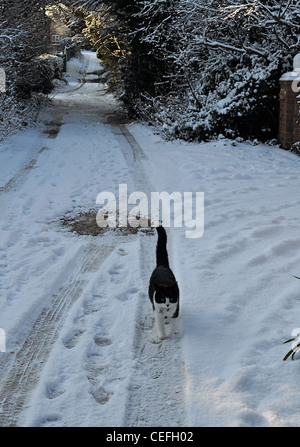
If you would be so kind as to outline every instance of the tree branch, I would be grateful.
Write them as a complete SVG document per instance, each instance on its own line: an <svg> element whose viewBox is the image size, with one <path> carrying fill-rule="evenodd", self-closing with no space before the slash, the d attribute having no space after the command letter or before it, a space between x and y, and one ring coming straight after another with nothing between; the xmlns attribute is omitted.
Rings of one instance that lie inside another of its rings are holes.
<svg viewBox="0 0 300 447"><path fill-rule="evenodd" d="M253 47L245 46L242 48L227 44L217 41L213 41L205 39L198 39L198 43L212 48L218 48L226 51L230 51L244 54L249 53L255 54L261 57L266 58L268 55L268 53L259 50Z"/></svg>

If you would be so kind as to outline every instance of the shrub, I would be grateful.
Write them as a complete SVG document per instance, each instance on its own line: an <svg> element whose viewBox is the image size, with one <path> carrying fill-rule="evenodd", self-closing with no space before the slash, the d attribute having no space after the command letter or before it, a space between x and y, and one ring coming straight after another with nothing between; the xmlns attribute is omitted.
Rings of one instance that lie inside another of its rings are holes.
<svg viewBox="0 0 300 447"><path fill-rule="evenodd" d="M53 88L53 79L62 79L63 67L63 61L61 57L50 55L43 55L29 61L29 62L23 64L18 74L18 77L16 83L16 96L24 98L29 97L33 92L37 92L46 94L50 93Z"/></svg>

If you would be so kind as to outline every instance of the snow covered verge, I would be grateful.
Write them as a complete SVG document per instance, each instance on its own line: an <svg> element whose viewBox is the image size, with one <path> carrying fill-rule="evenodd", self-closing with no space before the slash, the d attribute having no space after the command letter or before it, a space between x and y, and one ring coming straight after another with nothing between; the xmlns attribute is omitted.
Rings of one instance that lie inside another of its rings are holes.
<svg viewBox="0 0 300 447"><path fill-rule="evenodd" d="M118 109L112 97L106 94L104 85L91 82L80 83L77 76L83 61L74 60L70 66L69 84L60 88L53 99L54 105L41 114L38 126L4 140L0 146L0 266L0 328L5 330L6 352L0 352L0 425L39 426L267 426L300 426L299 361L282 361L291 346L282 344L300 324L300 281L292 276L300 276L299 157L276 147L221 139L207 143L166 142L152 129L139 123L123 125L110 124ZM128 191L205 192L205 229L201 239L185 238L185 228L167 228L170 264L178 280L181 292L181 309L178 334L158 344L147 294L148 281L155 261L156 236L140 232L124 236L109 232L97 237L70 232L59 223L62 217L97 210L96 199L100 191L111 191L117 196L119 184L128 184ZM93 53L85 53L86 72L95 72L98 63Z"/></svg>
<svg viewBox="0 0 300 447"><path fill-rule="evenodd" d="M177 191L203 191L205 195L205 230L202 239L186 239L183 229L173 229L176 265L175 269L181 285L184 353L186 372L186 393L189 424L197 426L299 426L299 365L297 361L282 361L290 346L282 343L290 338L294 329L299 327L300 295L300 282L292 276L298 274L300 257L299 178L300 158L276 147L243 143L233 144L225 139L204 144L191 144L180 142L164 143L148 129L135 124L130 129L149 157L148 172L155 177L158 190Z"/></svg>

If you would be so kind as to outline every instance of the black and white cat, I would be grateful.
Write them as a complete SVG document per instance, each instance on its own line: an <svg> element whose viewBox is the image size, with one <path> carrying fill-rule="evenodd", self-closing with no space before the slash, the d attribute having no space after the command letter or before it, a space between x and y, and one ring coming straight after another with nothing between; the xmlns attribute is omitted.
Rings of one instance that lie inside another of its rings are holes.
<svg viewBox="0 0 300 447"><path fill-rule="evenodd" d="M175 330L175 323L179 313L179 288L177 282L173 273L169 266L169 263L167 249L167 237L165 229L161 226L156 228L158 234L158 238L156 250L156 266L150 278L149 287L149 295L155 314L155 318L160 339L163 339L172 335ZM166 336L165 326L166 322L169 326L168 335Z"/></svg>

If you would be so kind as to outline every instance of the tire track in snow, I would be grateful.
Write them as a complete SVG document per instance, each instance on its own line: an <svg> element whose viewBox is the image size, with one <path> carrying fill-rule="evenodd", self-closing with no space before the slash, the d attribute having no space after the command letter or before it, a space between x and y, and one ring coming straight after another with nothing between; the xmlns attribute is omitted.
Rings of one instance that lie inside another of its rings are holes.
<svg viewBox="0 0 300 447"><path fill-rule="evenodd" d="M39 155L43 152L48 149L46 145L43 145L41 149L38 152L37 156L29 161L26 165L19 170L16 174L7 181L5 185L0 187L0 194L3 193L8 192L14 188L16 188L20 186L24 181L26 177L26 176L31 170L35 168Z"/></svg>
<svg viewBox="0 0 300 447"><path fill-rule="evenodd" d="M136 367L129 388L129 395L123 425L128 427L147 426L185 426L185 403L184 394L185 368L180 333L173 336L172 338L159 341L156 337L152 307L148 295L148 286L150 275L155 266L156 238L140 237L140 273L144 288L137 314L137 322L135 334L135 351ZM131 172L137 190L144 192L149 197L153 188L147 180L147 175L142 164L143 159L147 159L140 146L126 126L112 126L113 132L119 141L125 159ZM178 322L180 332L180 318Z"/></svg>
<svg viewBox="0 0 300 447"><path fill-rule="evenodd" d="M76 300L80 297L88 283L89 277L89 272L94 272L114 249L117 243L117 241L111 243L111 245L102 245L98 238L96 242L92 242L86 247L73 268L64 284L59 290L48 307L44 308L34 323L29 333L16 353L11 359L9 353L5 354L6 366L4 362L1 366L0 407L0 426L8 427L18 425L18 417L23 409L30 392L38 383L40 374L55 342L59 335L63 324L70 308Z"/></svg>
<svg viewBox="0 0 300 447"><path fill-rule="evenodd" d="M142 165L142 160L147 160L146 156L143 152L141 147L131 133L127 129L126 125L111 125L111 129L119 142L123 155L128 166L130 172L133 178L136 190L146 193L148 197L153 189L151 185L147 180L147 176L144 169Z"/></svg>

